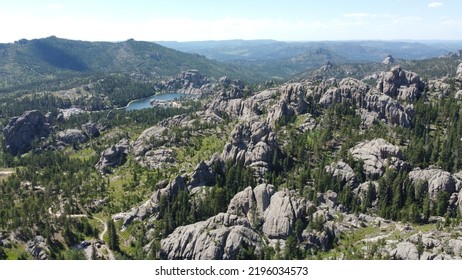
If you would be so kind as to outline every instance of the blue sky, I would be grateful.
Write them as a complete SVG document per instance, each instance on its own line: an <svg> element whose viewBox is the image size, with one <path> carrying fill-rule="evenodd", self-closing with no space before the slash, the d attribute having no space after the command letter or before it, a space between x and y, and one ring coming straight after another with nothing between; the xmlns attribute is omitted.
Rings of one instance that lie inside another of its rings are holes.
<svg viewBox="0 0 462 280"><path fill-rule="evenodd" d="M286 0L282 1L268 0L236 0L232 1L204 0L169 0L165 1L145 0L58 0L52 1L8 0L0 2L0 42L11 42L23 38L29 39L45 37L53 35L63 38L96 41L119 41L133 38L137 40L152 41L170 40L181 41L239 39L272 39L290 41L348 40L462 40L462 0L388 0L384 1L360 0L339 1L329 0Z"/></svg>

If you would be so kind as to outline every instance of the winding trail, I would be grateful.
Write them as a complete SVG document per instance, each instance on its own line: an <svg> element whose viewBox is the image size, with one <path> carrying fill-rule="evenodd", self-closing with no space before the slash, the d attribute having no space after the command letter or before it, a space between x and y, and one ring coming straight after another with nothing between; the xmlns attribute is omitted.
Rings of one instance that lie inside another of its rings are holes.
<svg viewBox="0 0 462 280"><path fill-rule="evenodd" d="M107 223L98 217L94 216L91 216L87 214L71 214L73 215L68 215L69 218L79 218L86 217L89 219L95 219L99 221L103 226L103 231L99 233L98 238L102 241L104 240L104 236L106 233L108 229ZM112 251L107 245L103 244L102 243L101 248L102 249L106 249L108 257L111 260L116 260ZM58 218L62 216L64 214L58 213L53 213L52 211L52 207L49 207L48 210L49 214Z"/></svg>
<svg viewBox="0 0 462 280"><path fill-rule="evenodd" d="M103 224L104 229L99 235L99 239L102 240L103 240L103 238L108 229L107 223L106 223L101 219L97 217L94 216L93 218L98 220L99 221Z"/></svg>
<svg viewBox="0 0 462 280"><path fill-rule="evenodd" d="M108 229L107 223L105 222L101 219L98 217L94 216L92 217L102 223L104 228L102 232L99 234L99 238L100 240L104 240L104 236ZM104 245L102 245L102 248L105 247L108 253L108 258L111 260L115 260L115 259L114 255L112 251L108 246Z"/></svg>

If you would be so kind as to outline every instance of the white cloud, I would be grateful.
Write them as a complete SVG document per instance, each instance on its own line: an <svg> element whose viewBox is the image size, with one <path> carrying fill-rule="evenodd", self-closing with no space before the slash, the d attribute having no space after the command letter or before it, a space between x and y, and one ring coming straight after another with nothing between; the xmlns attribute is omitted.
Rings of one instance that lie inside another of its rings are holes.
<svg viewBox="0 0 462 280"><path fill-rule="evenodd" d="M427 7L430 8L437 8L443 6L443 3L441 2L433 2L429 3Z"/></svg>

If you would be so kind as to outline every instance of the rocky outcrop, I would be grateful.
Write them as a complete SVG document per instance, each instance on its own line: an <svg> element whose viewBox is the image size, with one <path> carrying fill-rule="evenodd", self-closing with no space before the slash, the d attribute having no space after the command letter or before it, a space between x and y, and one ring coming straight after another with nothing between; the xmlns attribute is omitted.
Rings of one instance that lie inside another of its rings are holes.
<svg viewBox="0 0 462 280"><path fill-rule="evenodd" d="M428 191L430 199L433 201L436 201L439 192L445 191L449 194L455 193L456 189L456 180L452 174L448 172L441 169L436 168L432 168L422 169L418 168L408 173L408 177L413 184L426 188L421 191Z"/></svg>
<svg viewBox="0 0 462 280"><path fill-rule="evenodd" d="M356 109L356 114L360 116L361 122L360 127L363 129L367 129L378 123L379 118L379 114L377 112L365 110L367 109Z"/></svg>
<svg viewBox="0 0 462 280"><path fill-rule="evenodd" d="M219 85L222 89L218 92L219 97L223 100L242 98L244 92L245 86L243 82L239 80L233 80L226 76L219 78Z"/></svg>
<svg viewBox="0 0 462 280"><path fill-rule="evenodd" d="M135 207L128 211L119 213L112 216L112 220L123 220L123 230L134 221L140 220L144 220L150 218L156 219L158 214L159 208L159 204L162 197L170 199L177 195L180 190L186 190L186 177L182 176L178 176L174 179L170 183L162 182L156 186L156 191L151 195L150 199L143 203L142 205Z"/></svg>
<svg viewBox="0 0 462 280"><path fill-rule="evenodd" d="M458 50L457 50L453 52L449 52L445 55L440 56L440 58L457 58L462 57L462 50L460 49Z"/></svg>
<svg viewBox="0 0 462 280"><path fill-rule="evenodd" d="M398 170L402 168L406 168L406 163L402 159L401 151L399 147L388 143L385 139L377 138L370 141L361 142L349 150L349 152L355 159L364 161L363 169L366 175L372 178L377 178L383 175L386 167L392 167Z"/></svg>
<svg viewBox="0 0 462 280"><path fill-rule="evenodd" d="M184 128L188 130L189 135L195 135L199 133L209 132L208 128L224 122L224 120L214 112L210 110L196 112L192 114L185 114L173 116L162 121L157 125L144 130L138 138L132 144L132 150L135 156L135 160L143 166L151 169L167 167L175 163L175 159L174 150L171 146L188 140L184 133L178 137L176 134L172 133L172 129L179 128ZM217 133L214 130L209 133Z"/></svg>
<svg viewBox="0 0 462 280"><path fill-rule="evenodd" d="M164 148L160 147L162 148L150 150L145 153L142 158L137 158L138 162L143 166L149 169L153 169L166 168L172 165L175 161L173 150L168 148Z"/></svg>
<svg viewBox="0 0 462 280"><path fill-rule="evenodd" d="M325 166L326 172L331 173L333 177L342 181L342 185L346 185L352 187L353 187L357 186L358 182L355 174L353 170L347 163L340 161L336 163L333 163L329 166Z"/></svg>
<svg viewBox="0 0 462 280"><path fill-rule="evenodd" d="M277 136L271 130L266 122L256 122L252 123L237 124L229 138L229 142L225 145L220 158L225 162L229 160L234 164L242 164L247 167L251 167L255 170L257 178L263 178L266 173L272 168L272 161L274 154L278 149L277 143L275 137Z"/></svg>
<svg viewBox="0 0 462 280"><path fill-rule="evenodd" d="M150 168L156 168L163 165L174 162L172 155L172 149L162 148L162 145L169 140L167 136L168 129L164 127L158 126L153 126L143 131L136 141L132 142L132 151L134 154L135 160L143 166Z"/></svg>
<svg viewBox="0 0 462 280"><path fill-rule="evenodd" d="M461 189L458 195L458 203L460 214L462 214L462 191Z"/></svg>
<svg viewBox="0 0 462 280"><path fill-rule="evenodd" d="M462 81L462 63L460 63L457 68L456 73L456 79L459 79L457 80Z"/></svg>
<svg viewBox="0 0 462 280"><path fill-rule="evenodd" d="M294 226L297 218L301 217L304 213L306 209L306 202L295 198L291 196L290 192L286 190L276 192L271 198L270 203L264 214L262 229L263 233L270 239L284 239L293 234Z"/></svg>
<svg viewBox="0 0 462 280"><path fill-rule="evenodd" d="M399 125L405 127L409 127L411 124L411 120L414 113L412 105L404 106L399 102L391 97L374 89L370 89L368 85L358 80L351 78L346 78L338 83L334 83L333 86L321 85L315 90L310 92L315 96L319 95L319 104L324 107L328 107L336 103L342 103L357 106L360 110L357 112L364 116L365 122L373 122L377 119L382 119L386 122L393 125ZM372 113L369 115L365 114L367 113Z"/></svg>
<svg viewBox="0 0 462 280"><path fill-rule="evenodd" d="M174 198L178 193L180 191L187 191L192 192L193 189L205 186L210 186L215 184L215 174L211 167L212 164L216 164L219 159L213 157L212 160L208 162L201 161L196 167L192 173L187 174L177 177L168 183L164 182L157 185L156 190L146 202L139 206L133 208L127 212L124 212L113 215L113 220L123 220L123 228L125 228L131 223L136 220L144 220L150 218L156 220L159 209L159 204L162 197L164 197L170 200Z"/></svg>
<svg viewBox="0 0 462 280"><path fill-rule="evenodd" d="M187 70L179 74L174 78L164 81L157 86L162 90L165 91L199 95L203 93L207 89L209 85L209 81L204 75L200 74L198 70Z"/></svg>
<svg viewBox="0 0 462 280"><path fill-rule="evenodd" d="M30 240L26 243L26 248L29 253L35 258L33 259L42 260L47 260L48 258L49 250L44 238L41 236L36 236L34 239Z"/></svg>
<svg viewBox="0 0 462 280"><path fill-rule="evenodd" d="M97 124L89 122L89 123L82 124L81 129L91 138L95 138L99 136L100 136L100 131Z"/></svg>
<svg viewBox="0 0 462 280"><path fill-rule="evenodd" d="M383 59L382 64L388 65L394 63L395 61L392 55L387 55L389 56L386 56L384 60Z"/></svg>
<svg viewBox="0 0 462 280"><path fill-rule="evenodd" d="M281 94L280 98L277 104L274 106L272 108L268 115L268 120L271 125L277 123L281 125L285 125L293 116L298 115L305 113L308 106L308 104L305 98L306 93L306 89L304 85L300 83L290 83L280 88Z"/></svg>
<svg viewBox="0 0 462 280"><path fill-rule="evenodd" d="M436 79L432 80L429 80L427 84L428 92L428 94L437 98L440 99L449 95L451 91L451 86L449 82L445 79Z"/></svg>
<svg viewBox="0 0 462 280"><path fill-rule="evenodd" d="M419 256L417 248L413 243L407 242L402 242L397 244L396 249L392 250L390 254L391 258L395 259L404 260L419 260Z"/></svg>
<svg viewBox="0 0 462 280"><path fill-rule="evenodd" d="M128 154L130 147L129 143L127 139L122 139L121 141L102 152L100 158L98 162L95 166L100 172L105 173L109 172L108 167L116 167L121 165L125 162L127 154Z"/></svg>
<svg viewBox="0 0 462 280"><path fill-rule="evenodd" d="M413 101L421 94L425 87L425 84L421 81L420 76L415 73L403 70L400 66L397 66L392 68L389 72L385 74L383 78L378 82L377 86L377 90L391 97L401 99L399 100Z"/></svg>
<svg viewBox="0 0 462 280"><path fill-rule="evenodd" d="M338 103L356 104L360 107L364 107L363 104L364 99L369 90L369 86L362 82L358 80L351 78L345 78L340 81L337 86L331 87L324 93L320 96L319 104L325 107L329 106L333 104Z"/></svg>
<svg viewBox="0 0 462 280"><path fill-rule="evenodd" d="M388 123L394 125L399 125L405 127L411 127L411 119L414 114L414 110L412 105L403 106L401 103L396 100L385 94L379 93L372 90L365 96L363 104L364 108L370 111L377 112L380 119L384 119Z"/></svg>
<svg viewBox="0 0 462 280"><path fill-rule="evenodd" d="M224 87L221 92L210 104L206 105L206 109L214 112L219 116L233 117L247 121L257 120L263 113L267 112L270 105L278 94L278 89L268 89L246 98L241 97L241 94L233 94L232 89Z"/></svg>
<svg viewBox="0 0 462 280"><path fill-rule="evenodd" d="M36 110L24 112L23 116L11 118L3 131L5 150L14 155L19 155L27 152L32 149L32 143L37 140L48 137L50 133L50 124L48 123L46 117L40 112Z"/></svg>
<svg viewBox="0 0 462 280"><path fill-rule="evenodd" d="M184 127L193 128L197 129L197 127L223 123L224 119L217 115L217 113L209 109L207 110L199 111L192 114L183 114L174 116L161 121L159 124L162 127L168 128L177 127Z"/></svg>
<svg viewBox="0 0 462 280"><path fill-rule="evenodd" d="M218 161L218 158L216 158L211 160L211 162L207 163L203 161L202 161L197 165L195 169L190 175L190 181L188 185L189 190L190 189L203 186L210 186L216 183L215 182L216 175L212 169L211 166L212 163Z"/></svg>
<svg viewBox="0 0 462 280"><path fill-rule="evenodd" d="M161 240L161 255L168 259L235 259L242 249L253 248L255 254L259 254L264 246L272 246L279 241L284 245L284 240L294 232L296 220L306 216L306 209L312 205L287 190L276 192L274 186L266 184L261 184L253 188L249 187L235 195L229 205L226 213L220 213L206 220L175 229L173 233ZM317 244L324 244L323 233L317 233L319 238L314 235L310 235L311 240ZM263 234L259 233L260 227Z"/></svg>
<svg viewBox="0 0 462 280"><path fill-rule="evenodd" d="M68 130L58 132L56 136L58 140L63 142L69 145L73 145L80 144L87 142L89 139L87 135L82 131L77 129L66 129Z"/></svg>
<svg viewBox="0 0 462 280"><path fill-rule="evenodd" d="M395 241L387 240L387 244L385 250L387 255L389 255L391 259L412 260L453 260L455 259L460 260L462 251L462 238L455 236L449 232L432 230L427 232L419 232L401 241Z"/></svg>
<svg viewBox="0 0 462 280"><path fill-rule="evenodd" d="M260 235L250 227L250 225L246 219L227 213L221 213L207 220L190 225L179 227L171 234L166 238L161 241L161 258L170 259L186 259L205 260L228 259L235 259L241 249L247 247L253 247L257 255L262 249L262 239Z"/></svg>

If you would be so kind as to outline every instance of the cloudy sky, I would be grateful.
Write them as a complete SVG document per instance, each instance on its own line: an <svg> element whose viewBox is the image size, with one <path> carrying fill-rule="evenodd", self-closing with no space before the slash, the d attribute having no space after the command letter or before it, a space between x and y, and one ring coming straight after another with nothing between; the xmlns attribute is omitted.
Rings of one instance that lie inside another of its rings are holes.
<svg viewBox="0 0 462 280"><path fill-rule="evenodd" d="M52 1L14 0L6 0L0 2L0 42L11 42L23 38L29 39L47 37L53 35L63 38L96 41L120 41L132 38L136 40L151 41L173 40L178 41L239 39L272 39L290 41L348 40L434 40L462 40L462 0L452 0L431 1L423 0L390 0L382 1L360 0L315 0L235 0L231 1L207 0L59 0Z"/></svg>

